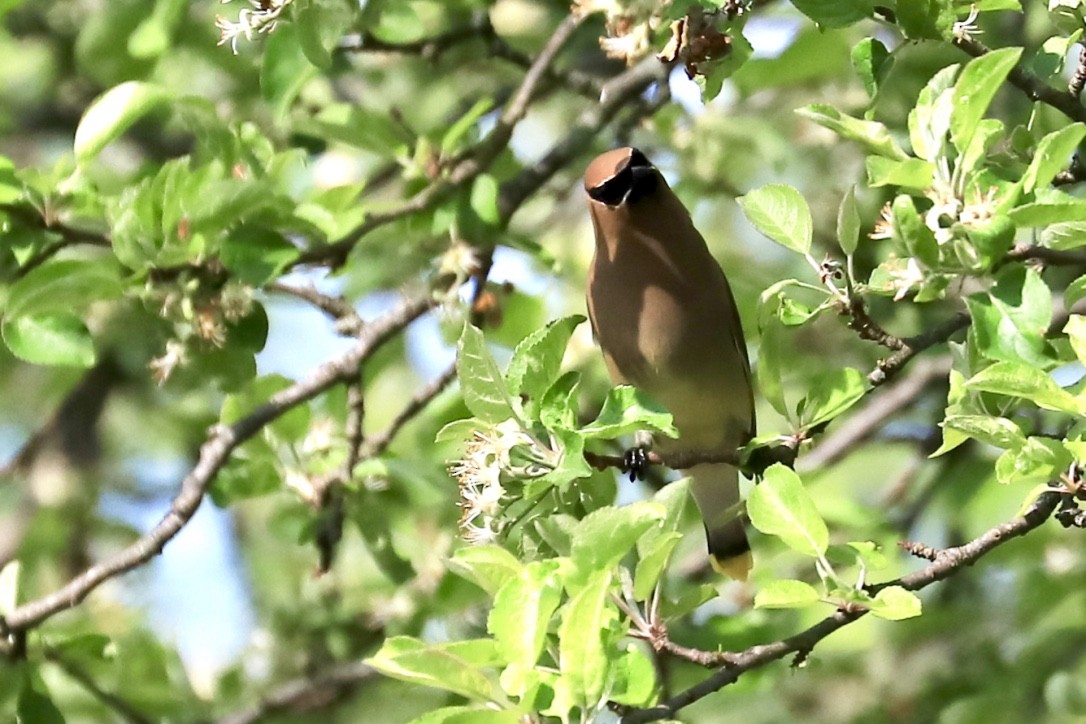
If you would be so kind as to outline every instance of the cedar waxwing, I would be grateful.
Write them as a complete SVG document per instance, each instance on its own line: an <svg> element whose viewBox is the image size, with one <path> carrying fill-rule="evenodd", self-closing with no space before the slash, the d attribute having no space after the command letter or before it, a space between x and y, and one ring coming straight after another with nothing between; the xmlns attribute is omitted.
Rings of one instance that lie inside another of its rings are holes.
<svg viewBox="0 0 1086 724"><path fill-rule="evenodd" d="M589 316L613 382L636 386L671 411L679 438L656 440L656 448L660 451L734 452L754 435L755 419L750 367L741 324L728 282L685 208L656 168L636 148L621 148L599 155L589 166L584 177L596 242L594 259L588 273L587 302ZM715 569L743 581L753 564L742 518L732 508L739 501L738 469L730 464L700 464L684 471L692 477L692 492L706 526L709 555Z"/></svg>

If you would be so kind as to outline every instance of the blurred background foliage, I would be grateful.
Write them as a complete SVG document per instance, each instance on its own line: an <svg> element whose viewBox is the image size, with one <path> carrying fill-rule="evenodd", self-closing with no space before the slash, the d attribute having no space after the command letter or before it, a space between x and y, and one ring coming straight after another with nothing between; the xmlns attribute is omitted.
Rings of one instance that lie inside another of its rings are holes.
<svg viewBox="0 0 1086 724"><path fill-rule="evenodd" d="M413 396L447 375L464 320L474 315L503 366L517 342L552 318L583 312L583 280L593 247L579 176L594 153L629 142L646 151L680 194L732 282L754 356L759 356L758 296L782 278L818 282L805 260L762 237L741 212L735 197L772 182L798 187L812 209L814 258L841 257L836 235L839 203L854 184L862 232L852 263L863 280L892 253L888 242L868 239L893 188L865 186L865 150L794 112L815 102L884 123L894 138L908 139L907 114L936 70L968 58L938 33L908 39L870 3L846 2L871 20L814 23L832 2L755 2L742 16L752 57L700 86L676 66L665 82L631 98L510 209L498 193L531 171L599 101L601 84L628 71L625 58L607 57L598 39L629 37L648 10L661 13L637 55L661 50L668 22L692 3L580 2L591 13L574 32L511 137L473 182L454 184L438 202L373 229L338 258L327 246L446 177L495 126L530 64L571 10L566 0L296 0L251 39L237 24L280 5L149 0L0 2L0 152L12 165L0 168L0 277L9 320L19 280L67 260L81 271L58 277L36 309L81 326L58 347L0 351L0 449L8 463L0 480L0 564L19 561L19 602L40 598L132 542L165 514L211 425L236 419L350 345L326 314L282 287L341 295L366 321L388 312L402 297L437 292L444 303L383 346L362 368L365 441L379 438ZM24 657L0 663L0 713L27 721L304 720L318 711L336 721L403 721L463 700L455 694L385 678L359 663L396 634L443 642L485 635L488 596L445 566L458 541L458 489L446 468L459 446L433 440L445 423L470 416L453 384L357 465L331 505L314 486L344 465L349 392L341 385L286 414L234 453L193 522L152 563L105 584L80 605L33 630ZM824 641L797 671L774 663L682 712L687 721L1075 721L1086 715L1084 554L1081 539L1050 524L922 594L924 615L901 623L867 617ZM972 440L933 461L948 394L946 346L938 346L902 373L915 383L908 400L844 452L800 468L835 541L872 540L888 555L878 580L894 578L922 564L896 551L903 538L941 547L962 543L1016 514L1030 487L996 482L994 447ZM669 569L676 586L711 581L720 595L671 623L672 639L704 650L734 650L783 638L822 619L830 608L751 609L760 580L805 577L808 564L768 536L755 536L755 578L746 584L705 578L701 533L691 518ZM837 314L823 314L784 335L784 390L797 400L828 370L871 370L886 351L858 337ZM990 47L1040 48L1050 38L1071 38L1044 2L1025 2L1021 12L1000 11L1017 3L981 3L982 40ZM989 269L929 305L869 297L870 315L902 338L928 330L961 309L963 295L991 286ZM593 420L608 386L586 323L573 334L563 366L583 372L579 418ZM1059 112L1006 84L988 112L1039 137L1068 123ZM101 94L133 80L140 84L132 116L95 133L83 116ZM873 36L895 52L873 102L853 64L853 47ZM586 508L649 497L660 480L631 484L611 472L595 474ZM659 657L657 676L673 694L705 678L703 668ZM759 434L789 434L789 424L768 403L759 402ZM1034 409L1033 429L1061 436L1062 417ZM1082 266L1046 269L1049 288L1063 290ZM321 537L341 506L346 521L339 544L321 544ZM494 254L484 295L465 285ZM929 1L930 8L967 16L969 4Z"/></svg>

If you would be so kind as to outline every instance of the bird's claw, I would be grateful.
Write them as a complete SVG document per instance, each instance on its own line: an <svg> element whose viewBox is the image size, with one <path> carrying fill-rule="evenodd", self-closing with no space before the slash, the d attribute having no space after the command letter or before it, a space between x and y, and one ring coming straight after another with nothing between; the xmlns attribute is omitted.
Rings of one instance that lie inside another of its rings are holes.
<svg viewBox="0 0 1086 724"><path fill-rule="evenodd" d="M624 454L623 472L628 473L630 482L637 480L643 480L647 471L649 465L648 456L648 450L644 447L639 446L628 449Z"/></svg>

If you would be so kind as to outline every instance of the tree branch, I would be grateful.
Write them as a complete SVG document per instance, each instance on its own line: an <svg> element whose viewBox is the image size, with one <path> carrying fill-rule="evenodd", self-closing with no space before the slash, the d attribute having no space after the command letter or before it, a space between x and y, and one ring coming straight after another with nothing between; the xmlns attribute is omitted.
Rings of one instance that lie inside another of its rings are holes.
<svg viewBox="0 0 1086 724"><path fill-rule="evenodd" d="M869 383L874 387L882 386L901 370L916 355L935 345L946 341L957 332L969 326L971 319L967 313L960 312L943 323L909 339L904 340L904 346L900 349L887 357L877 362L876 367L868 376Z"/></svg>
<svg viewBox="0 0 1086 724"><path fill-rule="evenodd" d="M634 724L672 718L678 711L736 681L744 674L790 655L807 656L819 642L834 632L864 616L867 610L838 611L806 630L795 635L772 643L753 646L741 652L713 654L728 662L710 677L655 707L630 711L622 720L624 724ZM1034 502L1024 515L989 530L965 545L936 552L934 561L924 568L895 580L871 587L867 590L873 594L885 587L898 586L915 591L951 576L974 563L993 549L1038 527L1050 517L1061 499L1059 493L1045 493Z"/></svg>
<svg viewBox="0 0 1086 724"><path fill-rule="evenodd" d="M474 149L453 166L447 176L435 182L400 206L391 210L371 214L360 224L337 241L310 250L299 256L298 264L326 263L335 268L342 266L350 252L359 241L374 230L406 217L432 208L449 196L455 189L468 183L488 168L508 144L515 127L524 116L549 68L566 42L570 39L581 21L577 16L569 15L558 26L525 75L521 84L505 107L494 128Z"/></svg>
<svg viewBox="0 0 1086 724"><path fill-rule="evenodd" d="M315 397L338 383L356 378L360 363L369 357L387 340L433 306L435 302L429 296L408 300L364 328L356 344L348 351L318 367L304 379L273 396L268 402L232 425L215 425L201 448L198 461L182 482L169 512L152 530L111 558L88 569L57 591L18 607L0 621L0 636L7 638L38 625L53 615L75 606L105 581L127 572L151 559L187 524L201 504L208 486L227 461L232 451L268 424L289 410ZM0 652L5 645L0 641Z"/></svg>

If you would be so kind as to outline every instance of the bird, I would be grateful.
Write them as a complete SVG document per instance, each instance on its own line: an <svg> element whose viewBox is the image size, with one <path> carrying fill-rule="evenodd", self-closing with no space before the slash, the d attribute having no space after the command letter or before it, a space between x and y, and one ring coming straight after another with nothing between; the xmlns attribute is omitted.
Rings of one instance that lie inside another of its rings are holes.
<svg viewBox="0 0 1086 724"><path fill-rule="evenodd" d="M588 166L583 180L595 239L595 253L587 275L586 300L591 325L613 384L633 385L669 409L679 437L652 442L658 452L734 453L754 436L756 421L750 363L736 303L726 276L693 223L690 214L659 171L639 149L624 146L599 155ZM740 496L738 467L724 463L702 463L683 471L691 477L691 491L705 525L710 564L720 573L745 582L753 564L743 516L736 511Z"/></svg>

